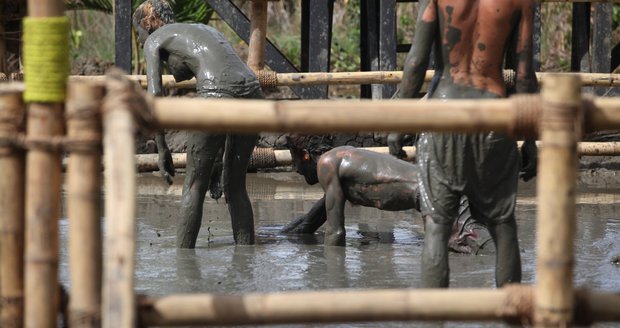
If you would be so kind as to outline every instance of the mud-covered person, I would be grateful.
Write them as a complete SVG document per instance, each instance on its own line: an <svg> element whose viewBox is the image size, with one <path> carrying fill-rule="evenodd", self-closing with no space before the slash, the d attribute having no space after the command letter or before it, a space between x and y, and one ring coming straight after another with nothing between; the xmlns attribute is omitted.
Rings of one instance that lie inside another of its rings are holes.
<svg viewBox="0 0 620 328"><path fill-rule="evenodd" d="M341 246L345 244L344 208L346 201L358 205L391 211L399 211L413 209L419 211L419 170L416 165L387 154L382 154L349 146L332 147L332 142L330 136L310 135L292 135L287 137L287 143L292 157L293 165L298 173L304 176L307 183L311 185L320 183L325 193L323 197L315 203L309 212L293 220L281 230L285 233L313 233L326 222L325 237L325 245L334 245ZM448 246L455 252L476 254L493 252L492 240L485 226L472 218L468 210L468 204L464 197L456 219Z"/></svg>
<svg viewBox="0 0 620 328"><path fill-rule="evenodd" d="M521 264L514 213L521 158L514 138L493 132L467 134L447 133L422 133L417 145L417 161L421 171L420 205L425 222L425 236L422 262L421 287L445 287L449 286L448 243L461 196L467 196L473 216L487 224L496 244L496 282L498 286L521 280ZM502 68L506 58L516 58L516 93L537 92L537 81L533 67L532 44L532 31L535 0L421 0L412 48L407 57L400 89L402 98L413 98L421 88L434 43L436 69L440 77L431 98L440 99L484 98L489 99L506 97ZM535 145L529 140L523 150L531 161L523 165L522 176L527 180L536 174Z"/></svg>
<svg viewBox="0 0 620 328"><path fill-rule="evenodd" d="M206 98L263 98L261 87L255 75L238 56L230 44L221 33L212 27L202 24L191 24L175 23L174 15L169 4L162 0L147 0L138 7L133 16L133 25L144 48L144 56L147 66L148 92L156 96L162 96L162 65L165 65L177 81L181 81L196 78L196 89L198 96ZM246 189L246 172L250 157L259 135L216 134L200 131L190 133L187 143L187 169L182 193L181 210L177 233L177 248L194 248L202 218L202 209L206 191L209 187L212 168L218 157L218 153L224 148L225 153L223 180L225 197L231 217L234 239L237 244L254 244L254 230L253 213ZM160 160L159 167L170 184L174 171L171 155L162 130L156 138Z"/></svg>

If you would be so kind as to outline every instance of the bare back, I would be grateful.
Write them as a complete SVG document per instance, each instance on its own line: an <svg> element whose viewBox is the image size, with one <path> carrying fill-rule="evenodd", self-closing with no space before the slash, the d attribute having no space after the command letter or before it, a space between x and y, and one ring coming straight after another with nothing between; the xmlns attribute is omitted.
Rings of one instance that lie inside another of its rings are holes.
<svg viewBox="0 0 620 328"><path fill-rule="evenodd" d="M443 67L443 74L437 88L434 98L445 98L500 97L505 96L505 88L502 71L505 54L512 36L516 36L523 13L534 1L527 0L436 0L436 10L441 44L438 61Z"/></svg>

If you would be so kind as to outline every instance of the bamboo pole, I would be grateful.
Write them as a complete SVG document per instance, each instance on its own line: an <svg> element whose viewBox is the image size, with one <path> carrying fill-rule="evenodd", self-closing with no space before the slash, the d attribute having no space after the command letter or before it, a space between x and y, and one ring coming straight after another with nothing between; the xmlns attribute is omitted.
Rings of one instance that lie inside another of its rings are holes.
<svg viewBox="0 0 620 328"><path fill-rule="evenodd" d="M136 167L138 172L158 171L157 161L158 163L158 154L138 154L136 157ZM271 166L255 166L251 168L272 168L282 166L287 166L292 164L292 158L289 150L267 149L269 151L273 153L275 158L275 163ZM186 153L173 153L172 155L175 168L186 168ZM389 155L389 151L387 147L364 147L363 149ZM403 147L403 149L407 154L407 160L412 160L415 155L415 147L411 146ZM255 159L256 152L255 152L250 163L259 161Z"/></svg>
<svg viewBox="0 0 620 328"><path fill-rule="evenodd" d="M405 132L430 131L471 132L485 130L509 133L512 129L515 105L510 99L445 101L429 100L422 102L414 100L397 100L384 102L339 100L293 101L242 100L236 99L208 99L158 98L154 100L153 113L160 128L181 129L207 129L214 132L232 132L247 133L264 131L269 132L321 133L338 132L383 131ZM204 110L208 105L209 111Z"/></svg>
<svg viewBox="0 0 620 328"><path fill-rule="evenodd" d="M535 324L540 327L572 325L574 301L573 280L575 221L575 202L577 166L577 142L581 128L576 122L582 106L579 81L577 77L549 75L545 80L545 84L542 91L543 109L541 124L541 141L537 191L538 199L537 256L537 275L535 317Z"/></svg>
<svg viewBox="0 0 620 328"><path fill-rule="evenodd" d="M495 131L505 133L512 133L516 113L524 110L514 98L487 100L454 100L450 101L428 100L422 102L412 99L404 99L381 102L362 100L355 101L345 100L281 101L256 100L183 98L157 98L154 102L152 110L157 124L162 128L191 129L207 129L220 132L281 132L314 133L376 131L413 132L425 131L454 132ZM587 109L584 114L585 125L588 131L620 129L620 100L612 98L597 98L585 102ZM209 111L204 110L205 106L210 107ZM533 108L536 112L541 108Z"/></svg>
<svg viewBox="0 0 620 328"><path fill-rule="evenodd" d="M506 321L527 324L531 323L533 304L533 287L524 285L513 286L497 289L459 289L439 290L427 289L371 290L361 291L339 290L287 292L282 293L235 295L191 294L172 295L160 297L141 297L138 305L140 322L147 326L265 325L309 323L313 324L393 321ZM581 292L574 312L583 319L576 324L587 324L591 322L608 322L620 320L620 295L608 293Z"/></svg>
<svg viewBox="0 0 620 328"><path fill-rule="evenodd" d="M264 56L266 45L267 16L268 2L260 0L262 1L251 0L251 26L249 42L248 65L255 73L264 69Z"/></svg>
<svg viewBox="0 0 620 328"><path fill-rule="evenodd" d="M104 163L105 169L104 173L106 194L105 201L105 212L106 216L104 245L105 249L103 290L102 327L113 328L133 328L136 324L136 313L134 294L134 278L136 223L135 219L136 197L135 169L134 156L134 123L130 108L130 101L126 95L126 88L133 87L111 77L107 87L107 94L104 101Z"/></svg>
<svg viewBox="0 0 620 328"><path fill-rule="evenodd" d="M290 73L275 73L277 84L279 86L335 85L378 84L393 84L400 83L402 79L402 71L372 71L368 72L312 72ZM554 73L536 72L537 77L541 83L546 75L551 74L576 75L580 77L583 86L616 87L620 86L620 74L602 73L581 73L577 72L565 73ZM162 75L162 85L167 88L178 88L191 89L196 87L196 83L195 79L180 82L176 82L172 75ZM103 83L105 76L76 76L70 76L70 81L79 82L84 82ZM145 89L147 86L147 80L145 75L128 75L128 78L137 82ZM435 72L434 70L428 70L425 75L425 81L430 82ZM510 77L508 83L514 83L514 71L506 70L505 74Z"/></svg>
<svg viewBox="0 0 620 328"><path fill-rule="evenodd" d="M0 150L0 303L0 327L21 328L23 324L23 309L24 283L23 279L24 235L24 152L9 145L1 145ZM13 90L4 84L0 89L0 138L15 138L17 134L23 132L24 105L22 101L22 92L18 90Z"/></svg>
<svg viewBox="0 0 620 328"><path fill-rule="evenodd" d="M620 155L620 142L580 142L578 145L578 154L581 156L616 156ZM146 172L158 170L157 162L158 158L158 154L136 154L136 168L138 172ZM270 168L282 166L287 166L292 164L292 158L289 150L269 149L274 155L276 160L274 166L257 166L253 168ZM186 168L186 153L172 153L173 163L176 168ZM414 146L406 146L402 148L407 154L406 160L409 161L415 159L416 150ZM389 147L361 147L364 149L384 154L389 154ZM520 140L517 145L520 147L522 143ZM253 159L249 162L258 162ZM540 141L536 143L540 146ZM253 153L253 158L257 154Z"/></svg>
<svg viewBox="0 0 620 328"><path fill-rule="evenodd" d="M506 289L490 290L459 289L441 290L401 289L395 290L342 291L308 291L265 294L252 294L236 296L202 294L173 295L157 298L145 298L139 302L141 322L148 326L256 325L275 324L366 322L418 320L441 321L448 320L469 321L489 321L505 319L515 319L521 314L509 305L509 297L514 295ZM523 295L527 295L529 287L521 286L520 290ZM524 296L524 302L531 302L530 297Z"/></svg>
<svg viewBox="0 0 620 328"><path fill-rule="evenodd" d="M36 148L29 150L26 156L26 205L25 212L26 222L25 271L25 327L32 328L38 328L55 327L57 323L59 293L58 282L58 221L60 209L61 179L61 160L59 152L52 149ZM47 103L31 102L28 106L27 134L29 138L48 140L63 133L63 103ZM28 0L28 13L30 17L58 17L64 15L64 3L59 0Z"/></svg>
<svg viewBox="0 0 620 328"><path fill-rule="evenodd" d="M71 294L69 308L69 322L71 327L99 327L101 323L101 279L102 271L101 192L102 183L101 173L102 165L101 150L97 147L91 145L91 149L74 150L70 153L67 172L67 208L70 225L69 236L71 288ZM67 108L67 119L68 137L72 140L86 141L93 140L101 140L101 124L99 106L105 89L87 84L73 83L69 85Z"/></svg>
<svg viewBox="0 0 620 328"><path fill-rule="evenodd" d="M586 132L620 129L620 100L616 97L599 97L595 98L589 98L584 101L586 106L584 116L585 126Z"/></svg>

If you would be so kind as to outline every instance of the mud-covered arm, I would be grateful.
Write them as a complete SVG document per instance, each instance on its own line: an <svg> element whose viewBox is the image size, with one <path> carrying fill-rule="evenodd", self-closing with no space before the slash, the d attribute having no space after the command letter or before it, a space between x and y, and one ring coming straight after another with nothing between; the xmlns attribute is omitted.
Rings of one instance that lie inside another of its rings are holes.
<svg viewBox="0 0 620 328"><path fill-rule="evenodd" d="M400 85L400 98L413 98L419 91L423 85L425 76L430 60L431 50L437 34L438 22L438 15L437 11L436 0L421 0L419 3L419 12L417 20L415 33L411 48L405 61L402 81Z"/></svg>
<svg viewBox="0 0 620 328"><path fill-rule="evenodd" d="M281 233L314 233L319 227L325 223L326 219L325 197L324 195L321 199L314 204L309 212L293 220L281 229Z"/></svg>
<svg viewBox="0 0 620 328"><path fill-rule="evenodd" d="M144 45L144 56L147 66L147 92L155 96L162 96L162 85L160 47L163 41L154 36L150 36L146 41ZM172 184L175 172L171 154L165 139L165 132L162 130L158 130L155 137L159 156L158 165L161 174L168 184Z"/></svg>
<svg viewBox="0 0 620 328"><path fill-rule="evenodd" d="M534 68L533 47L533 25L535 6L535 1L531 1L522 8L521 18L518 28L518 34L516 49L517 66L516 93L533 93L538 92L538 82ZM522 167L519 175L525 182L536 176L537 172L537 163L538 159L537 147L534 139L527 137L521 149L522 161Z"/></svg>
<svg viewBox="0 0 620 328"><path fill-rule="evenodd" d="M534 93L538 92L538 83L534 67L533 48L533 25L535 5L535 1L528 1L528 4L524 5L518 27L518 33L516 49L517 66L516 81L516 93Z"/></svg>

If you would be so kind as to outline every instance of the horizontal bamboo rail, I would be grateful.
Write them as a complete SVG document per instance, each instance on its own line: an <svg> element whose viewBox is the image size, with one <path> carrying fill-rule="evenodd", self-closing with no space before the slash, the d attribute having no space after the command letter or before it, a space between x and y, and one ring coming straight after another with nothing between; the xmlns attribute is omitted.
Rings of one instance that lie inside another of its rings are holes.
<svg viewBox="0 0 620 328"><path fill-rule="evenodd" d="M141 297L138 302L140 322L147 326L237 325L289 324L304 323L329 323L425 320L430 321L497 321L504 320L521 323L531 323L533 296L533 287L524 286L510 286L499 289L452 289L446 290L418 289L353 291L347 290L287 292L267 294L227 295L199 294L173 295L158 297ZM602 293L576 292L576 324L586 324L591 322L620 321L620 295Z"/></svg>
<svg viewBox="0 0 620 328"><path fill-rule="evenodd" d="M402 79L402 71L371 71L369 72L319 72L297 73L278 73L268 72L276 75L269 78L276 80L275 86L324 85L344 85L367 84L392 84L399 83ZM540 82L547 74L557 74L576 75L581 78L583 86L613 87L620 87L620 74L598 73L552 73L538 72L536 74ZM172 75L162 75L162 83L164 87L170 88L191 89L196 87L196 83L195 79L180 82L176 82ZM69 77L71 81L89 82L102 83L105 78L104 76L80 76L76 75ZM147 85L147 80L145 75L128 75L128 78L139 83L145 89ZM514 71L506 71L507 84L514 83ZM425 76L425 81L430 82L435 72L432 70L428 70ZM264 84L270 84L264 81L260 82Z"/></svg>
<svg viewBox="0 0 620 328"><path fill-rule="evenodd" d="M536 96L524 96L505 99L485 100L458 100L448 101L432 100L422 101L408 99L380 102L365 100L353 101L347 100L282 101L185 98L158 98L153 101L152 109L154 117L160 128L181 129L205 129L216 132L237 132L242 133L265 132L324 133L341 132L380 131L412 132L425 131L448 132L460 132L495 131L503 133L519 133L516 128L535 129L540 118L540 98ZM612 98L597 98L593 100L585 100L586 109L584 117L586 131L620 129L620 101Z"/></svg>
<svg viewBox="0 0 620 328"><path fill-rule="evenodd" d="M214 132L235 132L240 133L265 132L326 133L337 132L386 131L406 132L429 131L473 132L483 130L511 133L514 119L515 105L510 99L488 100L478 100L444 101L430 100L422 102L414 100L399 100L383 102L340 100L289 101L243 100L187 98L156 98L152 110L160 128L179 129L204 129ZM620 110L617 114L620 123Z"/></svg>
<svg viewBox="0 0 620 328"><path fill-rule="evenodd" d="M158 170L157 162L159 154L138 154L136 157L137 172L145 172ZM271 166L265 166L257 165L249 168L272 168L282 166L287 166L292 164L292 158L289 150L283 150L267 148L260 148L274 154L275 161L275 165ZM186 168L186 153L173 153L172 155L175 168ZM412 160L415 155L415 147L411 146L407 146L402 149L407 152L407 160ZM379 153L388 154L389 152L387 147L364 147L363 149L374 151ZM260 162L256 159L256 152L255 152L250 164Z"/></svg>
<svg viewBox="0 0 620 328"><path fill-rule="evenodd" d="M578 144L578 154L582 156L615 156L620 155L620 142L582 142ZM138 154L136 157L136 167L138 172L146 172L158 170L157 161L158 163L158 154ZM275 164L272 166L263 166L257 165L252 168L272 168L282 166L287 166L292 164L292 158L289 150L282 149L261 148L272 153L275 159ZM175 168L186 168L186 153L173 153L172 156ZM407 146L402 148L407 154L406 160L412 160L415 158L416 150L414 146ZM389 154L388 147L363 147L362 149L373 151L384 154ZM259 162L255 159L256 152L251 162ZM522 142L518 142L519 147Z"/></svg>

